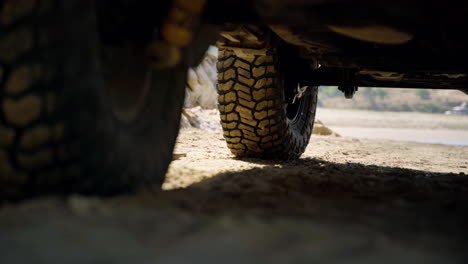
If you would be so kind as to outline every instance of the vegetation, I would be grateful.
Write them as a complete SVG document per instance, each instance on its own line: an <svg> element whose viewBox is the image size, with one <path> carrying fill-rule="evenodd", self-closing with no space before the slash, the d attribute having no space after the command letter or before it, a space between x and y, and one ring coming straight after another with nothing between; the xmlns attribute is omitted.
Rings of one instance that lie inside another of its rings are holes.
<svg viewBox="0 0 468 264"><path fill-rule="evenodd" d="M425 100L429 100L431 97L430 98L430 94L429 90L422 89L418 89L417 91L416 89L416 93L421 99Z"/></svg>

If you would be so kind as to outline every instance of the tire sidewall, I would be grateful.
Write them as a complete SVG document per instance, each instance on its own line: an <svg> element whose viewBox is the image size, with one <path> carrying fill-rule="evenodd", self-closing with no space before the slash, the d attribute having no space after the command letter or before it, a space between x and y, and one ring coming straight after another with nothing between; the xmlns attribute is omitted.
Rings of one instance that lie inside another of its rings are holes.
<svg viewBox="0 0 468 264"><path fill-rule="evenodd" d="M99 49L100 45L98 36L95 7L93 1L75 1L75 6L65 6L65 12L73 22L66 25L67 54L65 55L63 79L63 112L66 117L68 132L71 138L79 139L81 176L71 188L87 192L97 192L101 194L109 194L133 189L138 186L146 185L150 183L162 184L165 172L172 158L172 153L180 123L180 116L184 97L185 77L186 67L180 65L169 69L151 72L152 78L151 87L146 99L146 103L138 117L130 123L120 122L113 113L111 100L103 88L105 84L102 78Z"/></svg>

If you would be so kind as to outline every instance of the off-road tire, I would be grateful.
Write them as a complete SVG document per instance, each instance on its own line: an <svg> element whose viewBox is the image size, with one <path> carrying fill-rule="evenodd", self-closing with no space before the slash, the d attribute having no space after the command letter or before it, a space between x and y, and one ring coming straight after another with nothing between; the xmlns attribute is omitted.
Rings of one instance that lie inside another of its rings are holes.
<svg viewBox="0 0 468 264"><path fill-rule="evenodd" d="M172 153L179 126L181 109L183 104L186 67L180 66L158 71L147 70L150 81L144 105L132 119L124 121L118 118L106 87L111 85L104 79L105 63L101 58L102 44L97 25L97 8L92 0L6 0L1 2L0 17L0 199L16 199L44 193L66 193L75 192L105 195L128 191L144 185L155 186L162 184L166 170L172 158ZM142 65L120 64L121 71L137 75ZM139 51L127 49L125 54L132 54ZM121 62L132 62L123 55ZM130 31L145 34L142 29ZM154 34L151 29L147 36Z"/></svg>
<svg viewBox="0 0 468 264"><path fill-rule="evenodd" d="M301 105L297 116L289 119L287 108L288 104L285 89L285 77L278 52L271 51L269 55L260 55L245 57L239 57L232 51L220 49L217 66L218 74L218 103L223 131L228 147L236 157L255 157L290 160L299 158L304 151L309 141L313 126L317 99L317 87L309 87L308 93L300 99Z"/></svg>

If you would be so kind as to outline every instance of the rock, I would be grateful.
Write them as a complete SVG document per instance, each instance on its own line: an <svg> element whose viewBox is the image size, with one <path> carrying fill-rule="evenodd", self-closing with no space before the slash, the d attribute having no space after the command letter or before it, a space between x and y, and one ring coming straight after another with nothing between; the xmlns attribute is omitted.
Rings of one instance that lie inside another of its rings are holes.
<svg viewBox="0 0 468 264"><path fill-rule="evenodd" d="M173 160L177 160L183 157L186 157L187 155L187 153L173 153Z"/></svg>
<svg viewBox="0 0 468 264"><path fill-rule="evenodd" d="M216 107L217 103L217 93L216 89L217 79L217 72L216 67L217 59L217 55L208 52L202 62L198 66L194 68L190 68L188 72L188 77L186 89L186 93L184 105L185 108L189 108L199 106L205 109L212 109Z"/></svg>
<svg viewBox="0 0 468 264"><path fill-rule="evenodd" d="M211 46L201 63L197 67L188 69L188 73L185 98L181 121L181 128L188 128L192 127L199 128L204 128L217 129L217 125L213 125L212 122L219 123L219 115L217 112L217 98L218 96L216 88L217 82L217 71L216 67L217 59L217 50ZM216 118L209 114L205 113L205 110L210 112L212 111L216 111ZM205 120L207 118L210 120Z"/></svg>
<svg viewBox="0 0 468 264"><path fill-rule="evenodd" d="M182 111L181 124L181 128L189 128L191 127L200 128L200 120L197 114L192 111L190 110L192 109L185 109L185 107Z"/></svg>
<svg viewBox="0 0 468 264"><path fill-rule="evenodd" d="M340 137L340 135L336 133L329 128L324 125L323 123L318 120L316 120L314 124L313 131L312 133L316 135L328 135L338 137Z"/></svg>

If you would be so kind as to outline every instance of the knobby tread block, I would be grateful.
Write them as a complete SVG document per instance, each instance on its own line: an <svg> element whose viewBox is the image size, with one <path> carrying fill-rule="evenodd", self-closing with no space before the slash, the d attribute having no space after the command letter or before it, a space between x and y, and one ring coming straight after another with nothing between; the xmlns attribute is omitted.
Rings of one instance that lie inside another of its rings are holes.
<svg viewBox="0 0 468 264"><path fill-rule="evenodd" d="M224 132L224 137L231 152L238 157L254 157L282 159L288 160L298 158L304 151L308 143L312 130L315 113L316 93L312 95L312 104L303 117L300 127L290 123L287 117L285 101L278 66L278 56L274 54L259 56L239 57L231 51L220 49L217 66L218 74L218 106L221 118L221 122Z"/></svg>
<svg viewBox="0 0 468 264"><path fill-rule="evenodd" d="M64 136L64 127L63 122L55 117L56 94L46 88L49 81L53 81L51 65L39 59L37 55L45 48L43 43L38 40L48 38L38 22L38 17L46 15L51 11L52 0L7 0L2 2L0 9L0 69L1 86L0 93L0 184L5 191L0 194L1 198L24 196L38 180L39 175L42 175L40 180L44 182L50 179L44 176L50 174L53 169L54 176L67 169L72 163L58 161L59 147L68 144ZM57 181L57 176L55 176L49 180Z"/></svg>
<svg viewBox="0 0 468 264"><path fill-rule="evenodd" d="M152 70L151 87L146 95L145 105L132 120L123 120L115 114L120 110L113 102L112 94L107 91L116 83L124 83L132 88L145 82L140 74L150 67L142 62L146 60L142 41L149 42L159 22L150 11L159 4L127 1L59 0L2 0L0 4L0 201L27 198L37 195L77 193L99 195L113 195L149 186L159 186L163 183L176 139L184 96L184 87L187 68L182 64L166 69ZM234 102L238 99L237 94L231 94L226 97ZM235 105L228 105L226 109L232 112ZM138 45L128 45L129 40ZM103 56L109 52L113 56Z"/></svg>

